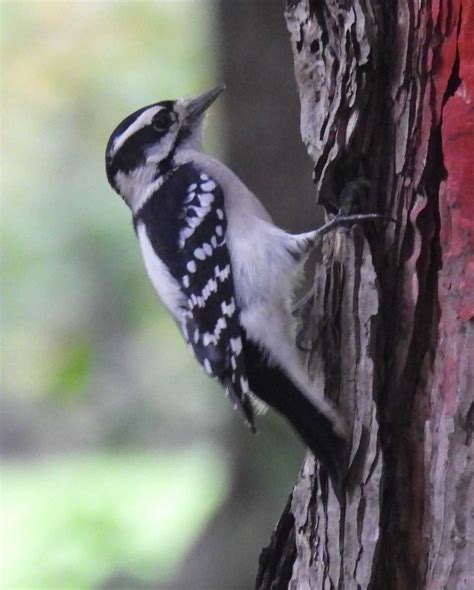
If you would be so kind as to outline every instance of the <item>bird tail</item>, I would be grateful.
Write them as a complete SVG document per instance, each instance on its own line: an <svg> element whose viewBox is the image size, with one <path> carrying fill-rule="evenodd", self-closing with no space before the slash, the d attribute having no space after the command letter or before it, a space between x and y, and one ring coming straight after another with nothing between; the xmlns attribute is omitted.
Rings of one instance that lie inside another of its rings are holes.
<svg viewBox="0 0 474 590"><path fill-rule="evenodd" d="M284 416L288 420L300 437L327 471L338 499L341 501L344 487L344 480L347 472L350 450L350 442L334 428L333 422L314 405L308 398L278 366L271 365L260 350L254 343L247 339L244 347L247 373L251 391L264 402Z"/></svg>

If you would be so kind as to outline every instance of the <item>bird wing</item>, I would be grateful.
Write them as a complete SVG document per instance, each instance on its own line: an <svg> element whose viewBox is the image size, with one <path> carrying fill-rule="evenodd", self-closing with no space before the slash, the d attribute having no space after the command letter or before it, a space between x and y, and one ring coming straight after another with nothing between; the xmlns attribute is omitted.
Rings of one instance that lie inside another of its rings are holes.
<svg viewBox="0 0 474 590"><path fill-rule="evenodd" d="M191 164L184 164L177 169L150 198L136 217L135 224L144 222L148 238L156 255L167 266L183 297L180 303L181 312L178 319L184 336L207 374L220 380L233 404L242 410L249 425L253 428L253 415L243 353L243 348L238 306L236 301L230 256L226 243L226 219L223 190L217 182Z"/></svg>

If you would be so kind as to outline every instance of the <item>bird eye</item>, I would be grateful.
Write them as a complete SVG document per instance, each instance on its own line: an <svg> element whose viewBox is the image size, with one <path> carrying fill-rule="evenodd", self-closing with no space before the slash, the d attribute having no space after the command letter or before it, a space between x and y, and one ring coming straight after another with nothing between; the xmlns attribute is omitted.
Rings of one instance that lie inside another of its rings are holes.
<svg viewBox="0 0 474 590"><path fill-rule="evenodd" d="M159 131L163 131L169 128L173 122L173 118L169 111L165 110L160 110L154 117L152 121L152 125L155 130Z"/></svg>

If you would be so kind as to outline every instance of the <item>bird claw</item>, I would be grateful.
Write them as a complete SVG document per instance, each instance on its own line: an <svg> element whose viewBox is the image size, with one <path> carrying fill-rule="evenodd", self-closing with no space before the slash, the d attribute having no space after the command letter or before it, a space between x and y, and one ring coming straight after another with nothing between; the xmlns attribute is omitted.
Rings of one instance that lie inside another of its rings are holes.
<svg viewBox="0 0 474 590"><path fill-rule="evenodd" d="M344 215L339 213L330 221L313 232L313 239L316 239L341 226L348 226L356 223L368 221L385 221L396 222L396 220L389 216L381 214L375 213Z"/></svg>
<svg viewBox="0 0 474 590"><path fill-rule="evenodd" d="M376 213L354 214L345 215L345 214L338 213L335 217L330 223L337 221L336 227L338 225L349 224L357 223L363 221L385 221L396 222L396 220L390 216Z"/></svg>

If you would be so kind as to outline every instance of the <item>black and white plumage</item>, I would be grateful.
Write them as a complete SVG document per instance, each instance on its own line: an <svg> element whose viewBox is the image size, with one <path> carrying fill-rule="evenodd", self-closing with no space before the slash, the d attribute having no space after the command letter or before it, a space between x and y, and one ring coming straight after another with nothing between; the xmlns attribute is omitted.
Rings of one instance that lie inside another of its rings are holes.
<svg viewBox="0 0 474 590"><path fill-rule="evenodd" d="M243 410L247 421L253 427L251 406L248 398L249 388L242 352L242 339L229 253L225 241L227 222L224 210L224 200L222 188L205 173L201 172L190 162L177 167L172 174L136 213L134 219L146 266L151 279L180 326L186 340L191 347L196 358L209 376L219 379L233 402ZM168 296L163 293L163 286L169 283L174 284L180 292L168 305ZM157 256L171 275L163 281L163 271L156 272Z"/></svg>
<svg viewBox="0 0 474 590"><path fill-rule="evenodd" d="M327 469L338 494L347 468L349 446L343 422L330 403L315 391L306 373L296 343L296 326L291 310L292 296L306 255L318 237L342 223L379 217L373 214L340 218L315 231L297 235L290 234L275 226L261 203L225 165L203 152L201 146L201 127L204 113L223 89L219 87L191 100L164 101L142 108L125 119L111 135L106 152L106 165L109 182L131 209L147 272L157 292L177 323L196 358L209 376L219 379L235 406L239 406L252 429L254 422L251 399L255 396L284 415Z"/></svg>

